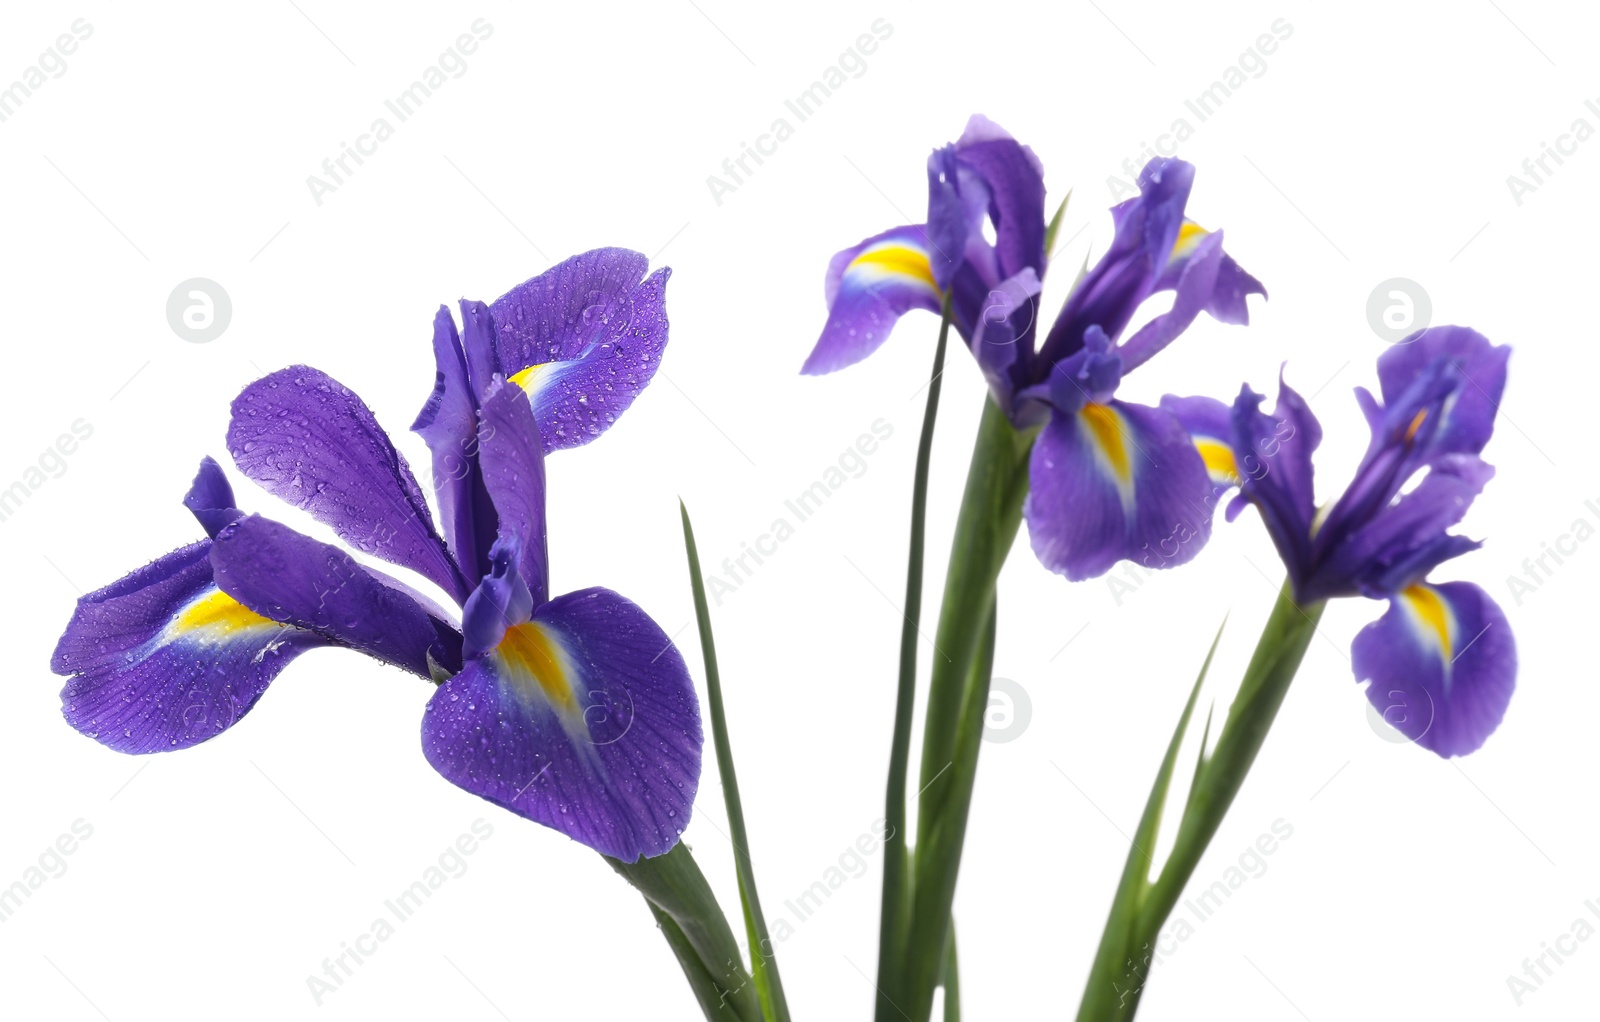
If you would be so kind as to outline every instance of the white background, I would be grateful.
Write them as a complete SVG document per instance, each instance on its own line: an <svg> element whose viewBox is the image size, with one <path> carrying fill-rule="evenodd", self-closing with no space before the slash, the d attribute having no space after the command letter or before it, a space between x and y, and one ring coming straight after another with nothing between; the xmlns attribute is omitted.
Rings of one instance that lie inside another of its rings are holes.
<svg viewBox="0 0 1600 1022"><path fill-rule="evenodd" d="M1591 54L1597 19L1567 3L1162 4L1077 0L1058 5L754 5L678 0L629 8L489 0L473 5L117 4L8 4L0 37L0 84L11 81L80 16L94 33L0 128L0 269L8 325L0 487L11 485L79 417L94 434L0 529L9 679L0 756L0 885L9 885L80 817L94 833L0 930L0 1011L13 1018L697 1018L690 995L637 896L588 850L452 788L418 754L426 684L343 651L316 651L290 667L244 723L194 751L136 761L107 751L63 724L48 656L76 597L199 535L179 501L201 455L222 450L228 400L251 378L289 363L313 362L363 394L415 466L428 459L407 427L431 386L430 321L440 301L493 297L572 252L626 245L673 266L671 343L658 380L607 436L550 460L554 592L603 583L641 602L670 634L691 620L675 499L693 510L708 571L759 535L880 416L894 436L714 614L761 892L774 920L879 818L892 706L911 466L936 321L917 314L867 363L827 379L796 375L823 321L822 274L832 252L924 211L924 157L982 110L1033 146L1045 163L1051 202L1075 188L1062 235L1069 269L1110 240L1108 175L1183 115L1195 131L1180 152L1200 168L1190 209L1272 293L1245 329L1204 320L1123 388L1126 399L1272 388L1280 361L1324 422L1319 499L1335 495L1366 442L1350 387L1375 382L1366 300L1378 281L1406 276L1431 295L1434 321L1467 323L1516 348L1500 428L1486 455L1499 472L1463 527L1489 544L1440 573L1481 583L1506 607L1521 655L1520 685L1504 724L1481 752L1454 764L1378 737L1346 660L1350 638L1383 608L1354 600L1331 607L1253 773L1195 878L1208 885L1280 817L1294 836L1156 971L1141 1017L1568 1019L1600 997L1600 940L1586 943L1517 1008L1505 982L1600 899L1593 849L1594 601L1600 544L1585 544L1518 606L1506 581L1581 518L1600 525L1592 447L1595 334L1580 299L1594 290L1600 141L1587 141L1518 205L1505 182L1600 97ZM1003 577L997 673L1027 690L1032 722L1014 742L985 745L957 907L968 1018L1066 1017L1074 1009L1153 771L1214 629L1231 613L1215 678L1235 680L1282 573L1252 511L1188 565L1115 597L1105 580L1072 585L1040 568L1022 540ZM778 948L796 1018L863 1018L870 1008L881 854ZM952 348L930 495L929 631L983 387L967 355ZM494 837L319 1009L306 983L481 816ZM320 207L304 183L481 16L494 35ZM714 203L705 182L881 17L894 34L738 191ZM234 319L216 342L186 343L166 323L168 292L197 275L227 288ZM690 841L730 912L738 902L710 751ZM1204 124L1185 108L1281 17L1293 33ZM329 535L237 476L243 505ZM692 627L679 640L700 676Z"/></svg>

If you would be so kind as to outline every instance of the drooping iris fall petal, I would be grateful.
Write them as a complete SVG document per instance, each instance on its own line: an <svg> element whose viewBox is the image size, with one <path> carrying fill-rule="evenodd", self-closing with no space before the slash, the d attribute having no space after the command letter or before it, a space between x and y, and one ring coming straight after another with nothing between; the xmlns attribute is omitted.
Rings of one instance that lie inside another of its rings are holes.
<svg viewBox="0 0 1600 1022"><path fill-rule="evenodd" d="M261 617L218 589L212 579L211 540L203 540L170 553L107 587L82 597L54 651L52 671L69 676L61 694L63 714L71 726L118 752L142 754L190 747L221 733L249 712L277 674L302 651L327 643L322 637Z"/></svg>
<svg viewBox="0 0 1600 1022"><path fill-rule="evenodd" d="M529 395L547 452L586 444L610 427L652 380L669 336L664 293L671 271L663 268L646 277L649 258L628 249L604 248L574 256L518 286L490 304L497 369L522 387ZM489 384L488 376L476 376L480 393Z"/></svg>
<svg viewBox="0 0 1600 1022"><path fill-rule="evenodd" d="M930 256L932 250L925 227L919 225L893 228L833 256L824 282L829 315L819 340L801 370L804 374L823 374L839 370L861 360L881 346L900 317L915 308L939 312L942 293L935 282Z"/></svg>
<svg viewBox="0 0 1600 1022"><path fill-rule="evenodd" d="M530 620L509 627L494 648L440 687L428 704L422 727L423 750L429 762L452 783L627 863L668 851L688 824L700 772L701 733L695 692L684 663L668 636L639 608L610 590L588 589L562 596L536 609Z"/></svg>
<svg viewBox="0 0 1600 1022"><path fill-rule="evenodd" d="M1055 413L1034 445L1030 463L1031 486L1024 510L1034 551L1044 565L1074 581L1100 576L1120 560L1129 559L1148 568L1172 567L1192 560L1210 536L1211 516L1207 500L1213 490L1205 465L1179 422L1159 409L1113 400L1106 403L1086 402L1074 413Z"/></svg>
<svg viewBox="0 0 1600 1022"><path fill-rule="evenodd" d="M1465 755L1478 749L1502 721L1515 686L1517 658L1514 638L1502 611L1482 589L1466 581L1438 584L1415 583L1396 593L1383 617L1360 631L1352 645L1352 664L1357 681L1369 682L1366 695L1381 716L1410 740L1444 757Z"/></svg>

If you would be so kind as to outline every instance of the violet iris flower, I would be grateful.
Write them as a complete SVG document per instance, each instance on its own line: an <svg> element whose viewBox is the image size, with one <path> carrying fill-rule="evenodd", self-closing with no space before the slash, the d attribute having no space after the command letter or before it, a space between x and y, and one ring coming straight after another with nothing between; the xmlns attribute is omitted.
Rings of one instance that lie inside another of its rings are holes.
<svg viewBox="0 0 1600 1022"><path fill-rule="evenodd" d="M981 115L972 118L960 140L933 153L928 162L929 207L927 224L894 228L835 255L826 276L829 319L802 372L823 374L854 364L880 346L899 317L916 308L937 312L948 295L953 323L976 358L996 401L1018 428L1043 427L1031 454L1031 486L1025 509L1034 550L1045 565L1075 581L1102 575L1122 558L1160 569L1191 560L1209 536L1209 517L1195 513L1211 491L1207 473L1180 424L1168 412L1114 398L1120 380L1180 335L1203 310L1224 323L1247 323L1246 296L1266 291L1222 250L1222 232L1208 232L1183 216L1195 170L1176 159L1153 159L1139 175L1140 195L1113 207L1114 244L1078 283L1042 343L1038 343L1037 305L1046 266L1044 188L1041 164L1033 152ZM1173 306L1124 338L1139 307L1152 295L1174 291Z"/></svg>
<svg viewBox="0 0 1600 1022"><path fill-rule="evenodd" d="M114 750L139 754L189 747L223 732L252 708L276 675L301 652L324 645L357 649L439 684L423 713L422 746L429 763L456 785L625 862L668 852L689 820L700 772L702 739L697 699L683 659L661 628L635 604L601 587L549 597L544 452L583 443L604 430L648 383L668 334L662 299L667 270L645 278L646 258L634 252L607 248L572 258L492 303L462 302L462 334L443 308L435 322L436 386L415 427L433 450L443 537L403 456L357 395L316 369L294 366L250 384L235 402L227 441L239 469L270 492L308 512L353 548L415 571L461 603L461 625L425 597L334 547L239 509L219 465L207 458L185 501L209 535L82 599L55 651L53 670L69 676L61 698L68 723Z"/></svg>
<svg viewBox="0 0 1600 1022"><path fill-rule="evenodd" d="M1287 569L1294 596L1302 602L1357 595L1390 602L1385 614L1358 634L1352 646L1352 666L1374 706L1408 738L1444 757L1462 755L1478 749L1503 718L1516 681L1516 646L1504 614L1483 589L1469 582L1428 582L1432 569L1482 544L1447 531L1459 522L1494 471L1478 456L1492 434L1511 351L1464 327L1442 326L1423 330L1385 352L1377 361L1382 400L1360 387L1355 391L1371 431L1370 445L1345 493L1319 511L1314 503L1312 455L1321 438L1320 426L1299 394L1282 381L1274 414L1261 412L1262 396L1245 386L1231 408L1209 398L1165 398L1161 404L1188 427L1221 495L1236 486L1240 491L1227 510L1230 521L1245 505L1256 505Z"/></svg>

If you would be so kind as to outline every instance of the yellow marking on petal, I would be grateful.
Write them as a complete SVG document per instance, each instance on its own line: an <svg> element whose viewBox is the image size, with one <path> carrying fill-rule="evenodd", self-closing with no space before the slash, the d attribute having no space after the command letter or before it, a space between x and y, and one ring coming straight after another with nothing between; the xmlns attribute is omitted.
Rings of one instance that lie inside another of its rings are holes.
<svg viewBox="0 0 1600 1022"><path fill-rule="evenodd" d="M1209 473L1214 480L1230 482L1236 484L1242 482L1233 451L1228 445L1216 440L1204 437L1195 439L1195 445Z"/></svg>
<svg viewBox="0 0 1600 1022"><path fill-rule="evenodd" d="M1447 663L1453 660L1453 643L1454 619L1451 610L1437 591L1427 585L1418 583L1408 586L1402 593L1416 621L1433 633L1439 642L1441 651Z"/></svg>
<svg viewBox="0 0 1600 1022"><path fill-rule="evenodd" d="M1186 219L1181 226L1171 253L1170 258L1176 260L1187 256L1199 242L1210 232L1194 222Z"/></svg>
<svg viewBox="0 0 1600 1022"><path fill-rule="evenodd" d="M1126 484L1131 480L1131 467L1123 440L1120 417L1115 410L1106 405L1090 402L1085 404L1079 413L1120 482Z"/></svg>
<svg viewBox="0 0 1600 1022"><path fill-rule="evenodd" d="M508 670L502 676L508 675L519 688L529 682L535 684L550 704L569 714L576 710L577 704L562 653L553 636L539 624L532 621L509 628L496 648L495 655Z"/></svg>
<svg viewBox="0 0 1600 1022"><path fill-rule="evenodd" d="M891 274L913 278L938 293L928 254L910 246L890 244L863 251L854 258L847 268L847 272L863 266Z"/></svg>
<svg viewBox="0 0 1600 1022"><path fill-rule="evenodd" d="M1428 409L1424 408L1417 412L1407 429L1404 436L1404 441L1409 444L1424 422L1428 413Z"/></svg>
<svg viewBox="0 0 1600 1022"><path fill-rule="evenodd" d="M514 383L530 395L536 394L541 384L541 378L558 363L549 362L530 366L508 377L509 382Z"/></svg>
<svg viewBox="0 0 1600 1022"><path fill-rule="evenodd" d="M254 612L221 590L215 590L192 602L179 613L173 624L174 634L185 635L203 631L206 638L217 640L229 638L241 632L262 626L281 627L281 624Z"/></svg>

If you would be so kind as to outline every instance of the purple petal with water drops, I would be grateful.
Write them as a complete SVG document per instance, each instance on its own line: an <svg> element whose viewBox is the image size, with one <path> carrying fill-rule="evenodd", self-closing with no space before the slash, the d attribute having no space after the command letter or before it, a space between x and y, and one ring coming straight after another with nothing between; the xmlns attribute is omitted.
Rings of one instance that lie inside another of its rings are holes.
<svg viewBox="0 0 1600 1022"><path fill-rule="evenodd" d="M220 465L207 455L202 460L197 474L184 498L184 504L194 515L208 535L214 538L219 530L243 515L236 507L233 491Z"/></svg>
<svg viewBox="0 0 1600 1022"><path fill-rule="evenodd" d="M462 616L463 654L470 659L491 651L503 640L508 630L529 621L536 604L534 596L517 566L521 559L520 542L514 537L505 537L495 543L490 556L491 569L464 604ZM538 603L544 602L542 595Z"/></svg>
<svg viewBox="0 0 1600 1022"><path fill-rule="evenodd" d="M1126 558L1151 569L1174 567L1192 559L1210 537L1212 510L1209 500L1213 490L1204 465L1179 421L1161 410L1114 400L1107 403L1085 402L1074 412L1055 412L1036 442L1030 460L1030 490L1024 509L1033 549L1044 565L1074 581L1098 577Z"/></svg>
<svg viewBox="0 0 1600 1022"><path fill-rule="evenodd" d="M830 314L820 337L801 370L805 374L817 375L836 371L860 361L881 346L900 317L914 309L940 312L942 298L933 276L928 238L924 226L895 227L833 256L825 279L825 292Z"/></svg>
<svg viewBox="0 0 1600 1022"><path fill-rule="evenodd" d="M533 595L535 605L545 602L548 595L548 554L544 457L528 395L516 384L503 380L491 384L484 396L480 424L480 461L485 485L498 515L500 540L514 539L519 552L518 571Z"/></svg>
<svg viewBox="0 0 1600 1022"><path fill-rule="evenodd" d="M652 380L669 336L664 294L671 270L663 268L645 278L649 260L639 252L610 247L575 256L512 290L492 304L499 369L531 395L546 452L586 444L610 427Z"/></svg>
<svg viewBox="0 0 1600 1022"><path fill-rule="evenodd" d="M1395 595L1383 617L1360 631L1352 645L1352 665L1357 681L1370 682L1365 694L1381 717L1414 742L1444 757L1462 756L1477 750L1502 721L1515 686L1517 659L1515 640L1502 611L1482 589L1464 581L1435 585L1415 584Z"/></svg>
<svg viewBox="0 0 1600 1022"><path fill-rule="evenodd" d="M448 308L442 305L435 316L433 342L437 376L433 391L411 427L424 440L431 452L433 484L441 525L457 563L468 578L480 577L488 568L486 555L495 538L496 521L479 472L477 440L477 407L459 335Z"/></svg>
<svg viewBox="0 0 1600 1022"><path fill-rule="evenodd" d="M270 492L326 524L354 548L418 572L460 601L471 589L433 525L427 503L409 467L367 407L353 392L317 369L295 365L251 383L235 400L227 441L238 468Z"/></svg>
<svg viewBox="0 0 1600 1022"><path fill-rule="evenodd" d="M629 862L670 851L688 824L700 774L702 737L696 696L683 660L667 635L638 607L607 589L589 589L563 596L537 609L531 622L510 629L499 645L441 686L429 702L422 725L422 745L428 761L450 782L527 818L553 828L606 855Z"/></svg>
<svg viewBox="0 0 1600 1022"><path fill-rule="evenodd" d="M224 593L266 618L312 631L338 644L355 649L430 680L437 668L452 672L462 665L460 636L437 608L429 608L399 583L366 569L340 548L314 540L276 522L252 514L220 532L209 554L217 585Z"/></svg>
<svg viewBox="0 0 1600 1022"><path fill-rule="evenodd" d="M263 618L220 591L212 580L211 540L203 540L168 554L111 585L82 597L53 654L52 671L70 677L61 693L63 715L74 728L119 752L141 754L190 747L223 732L250 711L277 673L304 650L327 643L322 637Z"/></svg>

